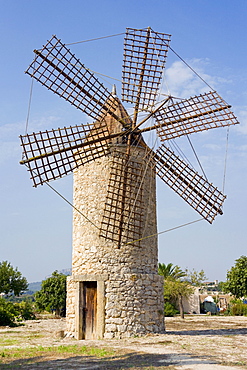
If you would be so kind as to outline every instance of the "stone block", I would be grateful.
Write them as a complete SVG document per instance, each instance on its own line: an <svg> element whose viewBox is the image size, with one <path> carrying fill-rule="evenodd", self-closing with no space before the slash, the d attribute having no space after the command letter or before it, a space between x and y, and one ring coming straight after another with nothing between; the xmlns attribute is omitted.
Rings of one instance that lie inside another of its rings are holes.
<svg viewBox="0 0 247 370"><path fill-rule="evenodd" d="M104 338L107 339L113 339L114 337L114 333L110 332L105 332L104 334Z"/></svg>
<svg viewBox="0 0 247 370"><path fill-rule="evenodd" d="M118 329L115 328L117 328L115 324L106 324L105 326L106 332L114 332Z"/></svg>

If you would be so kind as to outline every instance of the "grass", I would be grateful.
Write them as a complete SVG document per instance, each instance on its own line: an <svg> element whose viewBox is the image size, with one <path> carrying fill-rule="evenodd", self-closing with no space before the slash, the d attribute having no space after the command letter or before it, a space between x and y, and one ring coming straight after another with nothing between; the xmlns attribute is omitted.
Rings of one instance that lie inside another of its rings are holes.
<svg viewBox="0 0 247 370"><path fill-rule="evenodd" d="M19 343L19 340L18 339L2 338L0 340L0 346L9 346L14 345Z"/></svg>
<svg viewBox="0 0 247 370"><path fill-rule="evenodd" d="M169 345L173 343L173 342L169 340L165 340L163 341L158 341L157 344Z"/></svg>
<svg viewBox="0 0 247 370"><path fill-rule="evenodd" d="M222 365L227 366L243 366L246 370L246 363L247 362L243 361L239 360L241 361L224 361L220 364Z"/></svg>
<svg viewBox="0 0 247 370"><path fill-rule="evenodd" d="M98 358L111 357L115 355L115 351L102 348L92 347L73 345L60 345L62 346L44 347L42 346L34 347L3 349L5 350L0 351L0 364L8 362L15 359L26 359L34 357L50 357L60 355L65 355L65 357L70 356L78 355L83 356L92 356Z"/></svg>
<svg viewBox="0 0 247 370"><path fill-rule="evenodd" d="M5 331L5 332L0 334L0 347L9 346L15 345L27 340L29 341L33 339L40 338L44 337L44 335L37 332L36 332L25 334L22 332L17 332L13 331L9 330L11 331ZM18 336L18 339L16 339L16 333L21 333L21 336Z"/></svg>

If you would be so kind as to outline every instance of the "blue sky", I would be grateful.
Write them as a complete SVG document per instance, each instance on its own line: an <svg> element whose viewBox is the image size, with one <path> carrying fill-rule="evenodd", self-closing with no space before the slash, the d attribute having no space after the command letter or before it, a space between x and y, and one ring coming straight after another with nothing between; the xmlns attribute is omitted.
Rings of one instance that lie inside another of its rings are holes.
<svg viewBox="0 0 247 370"><path fill-rule="evenodd" d="M156 31L172 34L171 47L189 64L231 105L241 124L230 128L229 136L225 190L227 197L224 207L224 215L217 217L213 225L202 221L162 234L159 239L159 262L179 264L182 268L204 270L209 280L224 280L228 269L233 265L236 258L246 254L246 219L247 197L246 193L247 171L247 62L246 42L247 28L247 1L241 0L236 2L229 0L187 0L156 0L150 1L128 0L124 1L34 0L0 0L0 17L1 53L0 64L0 185L1 223L0 261L8 260L13 266L17 266L29 282L39 281L56 269L71 267L72 239L72 208L46 186L34 188L24 167L19 165L21 150L18 136L25 133L31 80L24 72L33 59L33 49L40 48L55 33L65 44L125 32L126 27L143 28L150 26ZM43 87L34 83L28 128L29 132L77 124L88 121L86 117ZM102 40L71 46L71 50L91 69L117 79L121 79L123 35ZM195 135L191 138L210 181L222 190L226 144L226 130L217 129ZM159 233L198 219L198 215L164 184L157 181ZM172 94L187 97L204 91L204 86L181 62L170 50L166 70L166 81ZM72 201L72 175L51 184L68 199ZM108 79L103 84L111 89L112 80Z"/></svg>

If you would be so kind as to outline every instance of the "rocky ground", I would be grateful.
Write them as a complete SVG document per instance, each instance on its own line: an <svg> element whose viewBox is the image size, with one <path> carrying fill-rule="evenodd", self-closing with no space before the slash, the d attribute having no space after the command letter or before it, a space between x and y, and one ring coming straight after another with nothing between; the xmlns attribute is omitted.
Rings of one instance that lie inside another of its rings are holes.
<svg viewBox="0 0 247 370"><path fill-rule="evenodd" d="M76 341L72 338L67 338L62 335L65 328L65 319L44 319L25 322L25 325L12 328L0 327L0 369L76 369L80 370L85 369L141 369L192 370L196 369L201 370L216 370L247 369L247 317L199 316L188 316L183 320L178 317L172 318L166 318L166 333L157 335L117 340Z"/></svg>

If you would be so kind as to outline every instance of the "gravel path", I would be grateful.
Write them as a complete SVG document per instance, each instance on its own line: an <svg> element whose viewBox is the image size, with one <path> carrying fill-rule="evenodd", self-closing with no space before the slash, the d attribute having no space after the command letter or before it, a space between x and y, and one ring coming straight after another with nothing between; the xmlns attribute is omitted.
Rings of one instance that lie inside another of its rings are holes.
<svg viewBox="0 0 247 370"><path fill-rule="evenodd" d="M177 318L166 318L166 334L148 335L144 337L115 340L76 341L72 338L67 338L63 336L65 328L65 319L54 319L27 321L24 326L13 328L0 328L0 354L9 349L37 347L54 347L71 345L104 348L115 351L115 355L110 355L103 358L98 358L94 356L59 353L23 360L19 359L8 361L5 357L0 365L0 369L59 369L63 370L72 369L133 369L138 369L195 370L214 370L247 369L247 317L212 317L214 316L189 316L184 319Z"/></svg>

